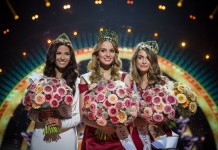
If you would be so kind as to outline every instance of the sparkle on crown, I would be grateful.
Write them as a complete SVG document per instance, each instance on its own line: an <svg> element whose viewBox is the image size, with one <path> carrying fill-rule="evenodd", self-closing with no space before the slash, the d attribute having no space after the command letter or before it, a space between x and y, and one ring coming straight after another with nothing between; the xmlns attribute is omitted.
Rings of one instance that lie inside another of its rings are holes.
<svg viewBox="0 0 218 150"><path fill-rule="evenodd" d="M146 42L142 42L140 46L138 47L141 49L146 49L147 48L151 50L155 53L157 54L159 50L159 49L158 45L156 41L148 41Z"/></svg>
<svg viewBox="0 0 218 150"><path fill-rule="evenodd" d="M100 31L97 37L97 43L101 42L99 41L103 41L107 40L111 41L116 45L118 45L118 37L117 33L109 29L105 29L102 31Z"/></svg>

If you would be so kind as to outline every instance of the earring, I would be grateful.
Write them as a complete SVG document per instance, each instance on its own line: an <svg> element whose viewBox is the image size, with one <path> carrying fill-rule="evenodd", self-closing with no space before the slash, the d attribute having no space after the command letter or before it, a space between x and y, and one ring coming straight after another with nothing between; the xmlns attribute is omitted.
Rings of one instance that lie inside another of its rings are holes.
<svg viewBox="0 0 218 150"><path fill-rule="evenodd" d="M98 59L98 66L100 69L100 61Z"/></svg>

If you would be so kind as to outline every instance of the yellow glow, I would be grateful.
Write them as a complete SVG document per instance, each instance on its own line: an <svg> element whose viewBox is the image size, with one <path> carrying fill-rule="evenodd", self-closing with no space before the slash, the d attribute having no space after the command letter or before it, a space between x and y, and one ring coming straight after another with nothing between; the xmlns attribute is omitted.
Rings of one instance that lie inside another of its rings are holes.
<svg viewBox="0 0 218 150"><path fill-rule="evenodd" d="M0 67L0 73L4 72L3 71L2 67L1 69Z"/></svg>
<svg viewBox="0 0 218 150"><path fill-rule="evenodd" d="M182 7L182 3L180 2L178 2L177 5L178 7Z"/></svg>
<svg viewBox="0 0 218 150"><path fill-rule="evenodd" d="M6 32L9 32L11 30L7 29L6 28Z"/></svg>
<svg viewBox="0 0 218 150"><path fill-rule="evenodd" d="M7 31L3 31L3 34L7 34Z"/></svg>
<svg viewBox="0 0 218 150"><path fill-rule="evenodd" d="M162 6L162 10L166 10L166 6Z"/></svg>
<svg viewBox="0 0 218 150"><path fill-rule="evenodd" d="M22 55L25 56L28 54L25 52L23 52Z"/></svg>
<svg viewBox="0 0 218 150"><path fill-rule="evenodd" d="M75 36L78 34L77 31L74 31L73 34Z"/></svg>
<svg viewBox="0 0 218 150"><path fill-rule="evenodd" d="M158 37L158 33L156 31L154 34L154 37Z"/></svg>
<svg viewBox="0 0 218 150"><path fill-rule="evenodd" d="M39 16L36 14L35 17L37 20Z"/></svg>
<svg viewBox="0 0 218 150"><path fill-rule="evenodd" d="M102 4L102 0L99 0L99 4Z"/></svg>
<svg viewBox="0 0 218 150"><path fill-rule="evenodd" d="M48 38L47 43L50 44L51 42L50 38L49 40Z"/></svg>
<svg viewBox="0 0 218 150"><path fill-rule="evenodd" d="M51 5L52 4L48 1L45 3L46 7L50 7Z"/></svg>
<svg viewBox="0 0 218 150"><path fill-rule="evenodd" d="M18 14L17 16L16 14L14 17L15 20L18 20L19 18Z"/></svg>
<svg viewBox="0 0 218 150"><path fill-rule="evenodd" d="M160 5L159 4L158 9L162 9L162 5Z"/></svg>
<svg viewBox="0 0 218 150"><path fill-rule="evenodd" d="M213 20L212 19L215 17L213 15L209 15L209 19Z"/></svg>
<svg viewBox="0 0 218 150"><path fill-rule="evenodd" d="M132 31L129 27L127 30L128 34L129 33Z"/></svg>
<svg viewBox="0 0 218 150"><path fill-rule="evenodd" d="M209 59L210 57L209 53L208 55L207 53L205 56L206 59Z"/></svg>
<svg viewBox="0 0 218 150"><path fill-rule="evenodd" d="M183 41L181 44L182 47L185 47L186 45L185 41L184 43Z"/></svg>
<svg viewBox="0 0 218 150"><path fill-rule="evenodd" d="M35 20L35 16L32 16L32 20Z"/></svg>
<svg viewBox="0 0 218 150"><path fill-rule="evenodd" d="M98 0L95 0L95 4L99 4Z"/></svg>
<svg viewBox="0 0 218 150"><path fill-rule="evenodd" d="M101 27L100 30L101 32L105 29Z"/></svg>

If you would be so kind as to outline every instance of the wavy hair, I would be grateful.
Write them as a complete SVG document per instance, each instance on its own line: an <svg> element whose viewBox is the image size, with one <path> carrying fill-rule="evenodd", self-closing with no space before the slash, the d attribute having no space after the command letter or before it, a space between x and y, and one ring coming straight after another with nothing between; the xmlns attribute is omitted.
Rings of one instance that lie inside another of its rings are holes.
<svg viewBox="0 0 218 150"><path fill-rule="evenodd" d="M78 75L78 69L77 62L76 62L74 50L70 41L66 41L66 40L64 41L57 41L52 43L49 48L47 52L46 57L45 66L43 74L46 76L51 77L56 77L55 67L56 67L55 63L56 57L56 53L59 46L63 45L67 46L70 50L70 59L69 63L66 67L64 73L63 71L62 78L64 78L65 79L67 84L73 89L73 94L75 94L75 83L77 79Z"/></svg>
<svg viewBox="0 0 218 150"><path fill-rule="evenodd" d="M148 59L151 65L150 66L147 73L148 77L148 84L152 86L154 86L156 84L161 82L161 74L160 67L158 63L157 54L150 49L146 47L141 47L141 45L145 42L141 42L135 47L134 52L134 53L131 60L130 70L130 74L132 78L136 83L137 85L141 85L142 83L142 79L139 73L139 71L136 66L136 61L138 54L139 51L142 50L146 52L148 56Z"/></svg>
<svg viewBox="0 0 218 150"><path fill-rule="evenodd" d="M89 80L92 82L90 83L97 83L102 77L102 75L100 73L99 65L97 56L102 44L105 41L101 41L95 45L93 49L92 58L88 64L88 68L91 73L90 78L89 76ZM113 63L111 65L111 79L115 81L121 79L120 74L119 72L122 66L122 63L118 55L119 55L118 50L118 48L114 42L110 41L112 43L113 47L115 50L115 59Z"/></svg>

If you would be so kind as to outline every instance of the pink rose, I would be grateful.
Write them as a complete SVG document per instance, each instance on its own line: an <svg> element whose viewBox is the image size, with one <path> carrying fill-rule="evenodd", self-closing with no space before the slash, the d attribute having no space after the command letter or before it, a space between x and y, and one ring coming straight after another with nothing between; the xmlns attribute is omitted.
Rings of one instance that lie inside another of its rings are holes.
<svg viewBox="0 0 218 150"><path fill-rule="evenodd" d="M118 109L114 106L112 106L108 108L108 113L110 117L115 117L118 113Z"/></svg>
<svg viewBox="0 0 218 150"><path fill-rule="evenodd" d="M66 95L64 101L67 105L71 105L73 103L73 99L72 95Z"/></svg>
<svg viewBox="0 0 218 150"><path fill-rule="evenodd" d="M154 121L159 123L163 121L164 117L163 114L158 113L154 113L153 115L153 119Z"/></svg>
<svg viewBox="0 0 218 150"><path fill-rule="evenodd" d="M88 115L87 116L89 120L96 120L96 113L94 112L88 112Z"/></svg>
<svg viewBox="0 0 218 150"><path fill-rule="evenodd" d="M53 87L50 85L45 85L43 88L43 92L46 94L51 94L53 91Z"/></svg>
<svg viewBox="0 0 218 150"><path fill-rule="evenodd" d="M103 93L105 91L105 87L103 86L98 86L95 90L96 93L101 93L99 92Z"/></svg>
<svg viewBox="0 0 218 150"><path fill-rule="evenodd" d="M59 80L58 80L54 78L53 77L52 82L55 84L53 85L57 85L60 84Z"/></svg>
<svg viewBox="0 0 218 150"><path fill-rule="evenodd" d="M118 97L123 98L126 96L126 93L124 89L123 88L119 88L116 90L116 95L117 93Z"/></svg>
<svg viewBox="0 0 218 150"><path fill-rule="evenodd" d="M35 92L36 88L36 84L35 83L31 83L33 84L30 84L29 89L31 92Z"/></svg>
<svg viewBox="0 0 218 150"><path fill-rule="evenodd" d="M174 96L170 95L169 94L166 98L166 100L169 104L174 105L177 103L177 102Z"/></svg>
<svg viewBox="0 0 218 150"><path fill-rule="evenodd" d="M103 105L105 108L109 108L111 106L111 102L110 104L107 98L103 103Z"/></svg>
<svg viewBox="0 0 218 150"><path fill-rule="evenodd" d="M66 88L60 87L57 88L57 93L62 97L64 97L67 93L68 92L64 89Z"/></svg>
<svg viewBox="0 0 218 150"><path fill-rule="evenodd" d="M54 93L53 95L54 99L58 100L59 101L63 100L62 99L62 98L58 93Z"/></svg>
<svg viewBox="0 0 218 150"><path fill-rule="evenodd" d="M163 106L163 110L165 114L170 114L172 110L172 106L168 104L166 104Z"/></svg>
<svg viewBox="0 0 218 150"><path fill-rule="evenodd" d="M143 98L147 105L153 104L152 103L152 96L148 94L146 96L144 93Z"/></svg>
<svg viewBox="0 0 218 150"><path fill-rule="evenodd" d="M97 119L97 124L101 126L106 126L107 124L107 123L106 119L105 119L101 117L102 118Z"/></svg>
<svg viewBox="0 0 218 150"><path fill-rule="evenodd" d="M45 101L48 102L52 99L53 99L53 95L51 94L45 94Z"/></svg>
<svg viewBox="0 0 218 150"><path fill-rule="evenodd" d="M49 101L49 106L50 104L51 108L57 108L59 105L59 101L55 99L53 99Z"/></svg>
<svg viewBox="0 0 218 150"><path fill-rule="evenodd" d="M118 110L122 108L123 106L123 102L121 101L117 101L117 104L116 102L115 106Z"/></svg>
<svg viewBox="0 0 218 150"><path fill-rule="evenodd" d="M151 117L153 113L153 110L149 107L145 107L143 113L144 116L147 117Z"/></svg>
<svg viewBox="0 0 218 150"><path fill-rule="evenodd" d="M112 124L118 124L119 123L119 119L116 117L111 117L110 120Z"/></svg>
<svg viewBox="0 0 218 150"><path fill-rule="evenodd" d="M106 87L109 91L113 91L117 88L116 87L114 83L109 83Z"/></svg>
<svg viewBox="0 0 218 150"><path fill-rule="evenodd" d="M105 99L105 95L102 93L98 93L96 97L96 101L99 102L103 102Z"/></svg>
<svg viewBox="0 0 218 150"><path fill-rule="evenodd" d="M90 106L89 107L89 108L91 112L95 112L97 109L97 103L95 102L91 102Z"/></svg>
<svg viewBox="0 0 218 150"><path fill-rule="evenodd" d="M45 101L45 96L42 94L38 94L36 95L34 100L37 105L42 105Z"/></svg>
<svg viewBox="0 0 218 150"><path fill-rule="evenodd" d="M130 108L131 106L131 102L130 98L125 98L124 101L124 105L126 108Z"/></svg>
<svg viewBox="0 0 218 150"><path fill-rule="evenodd" d="M161 91L160 91L156 94L159 96L163 98L166 96L165 92Z"/></svg>
<svg viewBox="0 0 218 150"><path fill-rule="evenodd" d="M152 98L152 103L155 105L160 105L160 104L162 101L161 97L157 96L156 96Z"/></svg>
<svg viewBox="0 0 218 150"><path fill-rule="evenodd" d="M108 97L108 102L112 104L115 104L118 100L118 98L116 94L110 94Z"/></svg>

